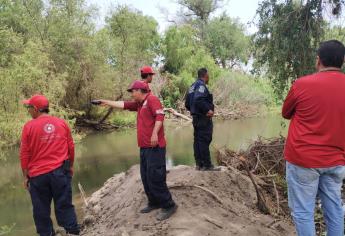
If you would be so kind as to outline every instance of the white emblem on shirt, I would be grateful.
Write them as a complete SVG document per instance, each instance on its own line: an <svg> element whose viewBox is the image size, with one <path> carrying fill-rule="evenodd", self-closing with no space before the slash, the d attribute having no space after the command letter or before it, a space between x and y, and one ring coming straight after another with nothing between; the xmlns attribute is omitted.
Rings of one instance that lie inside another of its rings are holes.
<svg viewBox="0 0 345 236"><path fill-rule="evenodd" d="M156 110L156 114L159 115L164 115L165 114L163 109L158 109L160 110Z"/></svg>
<svg viewBox="0 0 345 236"><path fill-rule="evenodd" d="M204 86L200 86L198 91L201 93L204 93L205 91L205 87Z"/></svg>
<svg viewBox="0 0 345 236"><path fill-rule="evenodd" d="M48 134L50 134L54 132L55 130L55 126L53 124L47 123L44 127L44 131Z"/></svg>

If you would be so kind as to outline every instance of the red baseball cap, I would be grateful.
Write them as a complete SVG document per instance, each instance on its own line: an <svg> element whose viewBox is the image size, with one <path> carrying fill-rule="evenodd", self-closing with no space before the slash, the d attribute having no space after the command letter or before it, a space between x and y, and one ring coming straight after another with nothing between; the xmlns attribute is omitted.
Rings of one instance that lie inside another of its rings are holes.
<svg viewBox="0 0 345 236"><path fill-rule="evenodd" d="M132 90L136 90L141 89L148 91L149 91L149 87L148 87L147 83L144 82L139 80L135 80L137 81L134 81L128 89L127 91L130 92L132 92Z"/></svg>
<svg viewBox="0 0 345 236"><path fill-rule="evenodd" d="M36 94L38 95L33 95L30 99L24 100L22 102L23 104L32 106L36 108L37 110L44 109L45 109L49 107L49 102L47 98L43 95L40 95Z"/></svg>
<svg viewBox="0 0 345 236"><path fill-rule="evenodd" d="M143 66L140 70L141 74L155 74L155 73L152 67L148 66Z"/></svg>

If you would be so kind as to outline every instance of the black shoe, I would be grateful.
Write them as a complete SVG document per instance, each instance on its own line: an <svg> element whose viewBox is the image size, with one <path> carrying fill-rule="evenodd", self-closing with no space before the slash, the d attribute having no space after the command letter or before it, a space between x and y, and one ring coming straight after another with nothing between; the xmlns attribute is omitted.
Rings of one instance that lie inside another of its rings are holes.
<svg viewBox="0 0 345 236"><path fill-rule="evenodd" d="M219 167L214 167L213 165L208 167L204 167L203 166L202 171L219 171L222 169Z"/></svg>
<svg viewBox="0 0 345 236"><path fill-rule="evenodd" d="M195 168L195 170L199 171L202 170L202 167L198 165L196 165Z"/></svg>
<svg viewBox="0 0 345 236"><path fill-rule="evenodd" d="M139 211L141 212L139 213L148 213L154 210L159 209L159 206L153 206L149 205L147 206Z"/></svg>
<svg viewBox="0 0 345 236"><path fill-rule="evenodd" d="M160 211L156 217L157 220L162 221L163 221L171 217L176 211L178 207L176 204L175 205L171 207L166 209L162 209L161 212Z"/></svg>

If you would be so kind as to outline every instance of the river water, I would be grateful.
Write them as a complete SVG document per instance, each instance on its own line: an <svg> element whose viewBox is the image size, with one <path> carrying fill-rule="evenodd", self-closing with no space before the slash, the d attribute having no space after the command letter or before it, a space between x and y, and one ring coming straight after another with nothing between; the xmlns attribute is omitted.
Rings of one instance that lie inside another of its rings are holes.
<svg viewBox="0 0 345 236"><path fill-rule="evenodd" d="M83 213L81 209L82 204L77 185L80 182L88 195L102 186L107 179L117 173L125 171L135 164L139 163L138 154L138 149L136 145L136 133L135 129L122 131L104 134L104 133L89 136L76 145L76 150L75 173L73 179L74 202L79 216ZM22 179L18 155L18 150L14 149L4 153L8 160L4 163L0 162L0 227L4 225L15 225L10 236L31 236L35 235L35 229L32 217L32 209L29 194L22 188ZM244 148L253 140L260 136L268 138L277 136L286 133L286 128L282 127L283 120L278 116L269 116L262 118L252 118L240 120L216 121L214 128L213 145L216 147L226 146L236 150ZM166 135L168 143L167 152L167 164L170 166L181 165L194 165L193 148L193 132L191 124L183 125L176 123L166 123Z"/></svg>

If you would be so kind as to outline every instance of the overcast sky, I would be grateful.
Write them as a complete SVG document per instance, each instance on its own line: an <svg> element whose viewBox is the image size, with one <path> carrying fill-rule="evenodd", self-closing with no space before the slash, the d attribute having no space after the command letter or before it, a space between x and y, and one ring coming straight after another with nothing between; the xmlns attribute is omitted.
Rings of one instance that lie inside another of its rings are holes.
<svg viewBox="0 0 345 236"><path fill-rule="evenodd" d="M173 16L179 8L178 4L176 4L176 0L147 0L149 1L141 0L87 0L88 3L96 6L99 10L99 15L96 20L97 22L97 26L100 27L104 24L104 18L116 5L121 4L125 4L137 9L141 11L146 15L152 16L156 19L159 24L159 31L162 32L166 29L169 24L167 21L167 16L162 12L162 8L167 10L170 16ZM248 24L250 22L254 19L256 11L258 7L260 0L228 0L224 7L218 10L218 12L226 11L230 16L234 18L238 18L243 24L247 25L247 30L251 33L255 32L255 26Z"/></svg>

